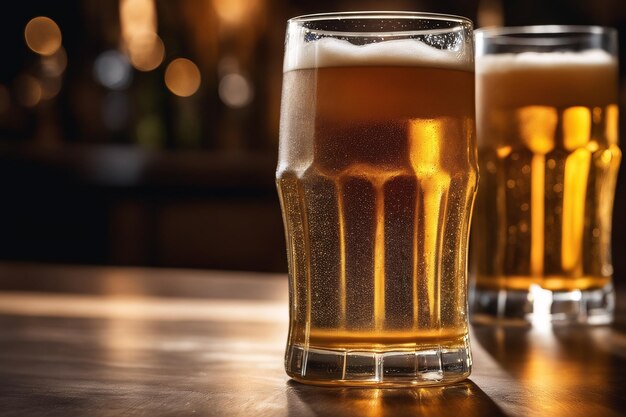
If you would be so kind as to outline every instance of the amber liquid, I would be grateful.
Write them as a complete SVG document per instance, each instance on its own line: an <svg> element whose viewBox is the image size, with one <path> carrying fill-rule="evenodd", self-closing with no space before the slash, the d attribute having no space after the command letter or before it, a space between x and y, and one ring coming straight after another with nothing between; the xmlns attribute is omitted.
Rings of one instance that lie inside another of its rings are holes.
<svg viewBox="0 0 626 417"><path fill-rule="evenodd" d="M527 290L534 284L553 291L587 290L601 288L610 283L612 274L610 237L612 208L616 178L621 157L617 137L616 77L614 68L606 68L509 74L484 74L478 78L480 188L477 199L472 251L476 258L478 288Z"/></svg>
<svg viewBox="0 0 626 417"><path fill-rule="evenodd" d="M380 351L457 343L467 335L466 288L467 237L477 180L473 114L474 74L467 71L413 67L344 67L295 70L284 74L280 147L277 180L287 238L291 301L289 343L312 348Z"/></svg>

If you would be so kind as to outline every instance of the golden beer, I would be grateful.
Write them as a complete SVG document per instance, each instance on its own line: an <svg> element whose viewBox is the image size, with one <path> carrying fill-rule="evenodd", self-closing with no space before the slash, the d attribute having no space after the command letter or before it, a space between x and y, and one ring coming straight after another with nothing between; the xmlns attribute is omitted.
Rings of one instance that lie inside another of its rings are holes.
<svg viewBox="0 0 626 417"><path fill-rule="evenodd" d="M534 299L544 289L556 294L571 294L571 301L580 301L580 291L610 291L612 273L610 237L614 190L621 153L618 147L617 63L610 53L598 49L581 52L557 52L485 55L477 59L477 118L481 184L477 199L473 241L476 264L476 287L479 294L483 291L535 292ZM586 321L584 306L575 311L563 311ZM554 315L560 310L553 304L546 313ZM498 315L507 315L503 306Z"/></svg>
<svg viewBox="0 0 626 417"><path fill-rule="evenodd" d="M440 383L446 379L445 371L433 363L443 356L462 365L448 379L458 379L469 375L466 276L467 237L477 178L474 131L474 75L471 66L412 61L399 65L369 56L365 64L356 59L313 68L290 68L284 73L279 158L277 182L286 231L290 282L291 314L286 366L288 374L296 379L321 383L392 383L404 380Z"/></svg>

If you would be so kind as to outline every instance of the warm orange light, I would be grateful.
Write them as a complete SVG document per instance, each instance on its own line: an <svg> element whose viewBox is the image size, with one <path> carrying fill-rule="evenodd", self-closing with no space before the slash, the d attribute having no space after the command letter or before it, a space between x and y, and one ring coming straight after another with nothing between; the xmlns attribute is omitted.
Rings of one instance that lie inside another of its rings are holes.
<svg viewBox="0 0 626 417"><path fill-rule="evenodd" d="M156 33L149 32L138 36L134 36L127 44L129 58L132 65L137 69L141 71L150 71L155 69L162 63L165 53L164 43Z"/></svg>
<svg viewBox="0 0 626 417"><path fill-rule="evenodd" d="M287 321L287 302L228 299L195 300L191 299L172 298L162 299L146 297L119 296L65 295L46 293L10 293L0 291L0 313L4 314L73 317L133 320L178 320L234 323L238 322L257 323L283 323Z"/></svg>
<svg viewBox="0 0 626 417"><path fill-rule="evenodd" d="M252 16L258 7L259 0L213 0L212 3L218 17L223 21L227 23L234 24L242 23L247 17Z"/></svg>
<svg viewBox="0 0 626 417"><path fill-rule="evenodd" d="M119 8L120 12L120 20L122 39L127 42L133 37L148 32L156 33L157 29L156 8L153 0L120 0Z"/></svg>
<svg viewBox="0 0 626 417"><path fill-rule="evenodd" d="M132 65L137 69L143 71L149 71L155 69L162 63L165 51L163 42L157 34L157 22L156 9L154 0L120 0L120 20L123 48L127 54Z"/></svg>
<svg viewBox="0 0 626 417"><path fill-rule="evenodd" d="M168 89L177 96L186 97L193 95L199 88L201 81L201 76L198 67L190 60L183 58L178 58L173 61L167 66L165 74L165 82Z"/></svg>
<svg viewBox="0 0 626 417"><path fill-rule="evenodd" d="M61 32L57 24L51 19L47 17L42 16L31 19L26 25L24 33L26 43L31 50L41 55L48 56L54 54L61 46L62 37Z"/></svg>
<svg viewBox="0 0 626 417"><path fill-rule="evenodd" d="M23 105L27 107L34 107L42 100L42 88L38 79L30 75L21 75L16 81L17 97L18 101Z"/></svg>

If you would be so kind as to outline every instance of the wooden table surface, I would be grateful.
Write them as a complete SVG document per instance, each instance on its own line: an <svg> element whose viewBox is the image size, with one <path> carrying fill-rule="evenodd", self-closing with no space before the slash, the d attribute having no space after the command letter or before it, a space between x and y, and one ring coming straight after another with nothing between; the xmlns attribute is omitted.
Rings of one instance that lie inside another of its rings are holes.
<svg viewBox="0 0 626 417"><path fill-rule="evenodd" d="M0 264L0 416L174 416L197 415L226 416L417 416L429 414L440 416L626 416L626 313L619 309L615 325L609 327L554 329L548 327L535 329L478 327L472 328L473 372L468 381L450 387L414 389L321 388L301 385L289 380L282 367L287 325L287 287L286 276L246 273L12 264Z"/></svg>

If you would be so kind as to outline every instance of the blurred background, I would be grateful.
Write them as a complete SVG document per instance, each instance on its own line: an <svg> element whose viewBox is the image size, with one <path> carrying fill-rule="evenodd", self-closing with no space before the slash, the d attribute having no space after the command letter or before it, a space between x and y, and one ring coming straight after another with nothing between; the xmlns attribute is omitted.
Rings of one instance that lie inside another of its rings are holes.
<svg viewBox="0 0 626 417"><path fill-rule="evenodd" d="M407 10L458 14L471 18L477 26L544 24L588 24L618 27L621 46L621 62L626 62L626 2L622 0L415 0L411 1L295 0L70 0L63 1L26 0L11 3L0 16L0 260L116 265L133 265L275 271L287 271L280 210L274 185L285 23L289 17L306 13L355 10ZM617 279L626 274L626 225L626 181L623 162L618 186L614 219L614 259ZM621 113L626 102L625 67L621 68ZM621 137L626 138L622 116Z"/></svg>

